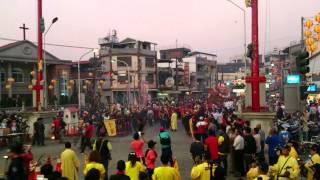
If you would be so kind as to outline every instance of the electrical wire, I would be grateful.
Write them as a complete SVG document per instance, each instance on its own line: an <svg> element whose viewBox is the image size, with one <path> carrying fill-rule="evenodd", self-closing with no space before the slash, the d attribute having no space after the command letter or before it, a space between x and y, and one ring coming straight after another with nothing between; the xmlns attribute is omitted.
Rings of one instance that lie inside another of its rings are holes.
<svg viewBox="0 0 320 180"><path fill-rule="evenodd" d="M95 49L97 48L89 47L82 46L68 45L61 44L49 43L45 43L45 45L52 46L61 47L68 48L83 49ZM20 40L14 39L1 37L0 36L0 40L8 41L17 42L22 40ZM33 43L37 44L37 42L31 41Z"/></svg>

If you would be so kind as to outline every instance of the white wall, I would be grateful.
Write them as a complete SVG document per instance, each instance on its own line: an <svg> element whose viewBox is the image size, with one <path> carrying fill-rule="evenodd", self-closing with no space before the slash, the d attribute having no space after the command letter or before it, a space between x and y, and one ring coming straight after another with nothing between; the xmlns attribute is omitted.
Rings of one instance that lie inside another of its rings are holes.
<svg viewBox="0 0 320 180"><path fill-rule="evenodd" d="M191 73L196 72L196 57L194 56L189 57L183 58L183 62L188 62L189 64L189 72ZM184 66L183 67L184 69Z"/></svg>

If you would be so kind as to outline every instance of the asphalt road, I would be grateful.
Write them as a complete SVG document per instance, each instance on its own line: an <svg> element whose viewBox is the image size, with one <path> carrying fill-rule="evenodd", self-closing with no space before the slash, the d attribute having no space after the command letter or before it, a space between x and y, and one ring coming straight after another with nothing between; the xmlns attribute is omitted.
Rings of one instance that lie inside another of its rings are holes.
<svg viewBox="0 0 320 180"><path fill-rule="evenodd" d="M193 165L193 161L189 152L189 148L192 141L190 137L186 135L186 134L180 123L177 132L170 132L172 139L172 143L173 155L178 161L180 169L180 173L183 180L187 180L190 179L190 171ZM119 159L126 160L128 155L131 151L130 147L130 143L132 140L132 136L126 136L124 137L110 137L109 139L113 147L112 152L112 159L110 163L108 171L109 175L116 171L116 164ZM40 156L44 156L43 160L44 162L46 157L50 156L54 159L58 157L59 157L64 148L64 144L60 144L56 141L52 140L46 140L46 146L33 146L34 159L38 159ZM156 148L160 157L161 152L160 150L159 141L157 137L159 132L159 125L156 125L152 127L146 127L145 133L143 137L147 141L152 139L157 142ZM75 146L71 147L76 151L81 162L81 171L82 169L84 160L84 155L80 154L79 145ZM5 165L5 161L2 157L0 160L0 166L2 173ZM6 149L2 149L3 150L0 151L1 155L5 155ZM230 176L228 176L227 180L232 180L237 179ZM80 179L83 179L83 175L82 171L79 174ZM160 165L160 159L158 158L156 162L157 165ZM74 142L73 138L68 137L68 140ZM89 154L89 148L85 151ZM147 148L147 143L145 146L145 151ZM55 164L55 159L52 164Z"/></svg>

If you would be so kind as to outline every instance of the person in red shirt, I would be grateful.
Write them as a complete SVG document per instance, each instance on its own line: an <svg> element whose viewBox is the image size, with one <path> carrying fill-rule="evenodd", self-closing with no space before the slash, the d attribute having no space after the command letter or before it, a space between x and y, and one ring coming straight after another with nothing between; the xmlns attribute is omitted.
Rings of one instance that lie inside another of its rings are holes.
<svg viewBox="0 0 320 180"><path fill-rule="evenodd" d="M156 153L155 146L156 142L152 140L151 140L149 141L148 142L148 148L145 154L146 160L146 164L148 176L150 177L150 180L152 176L155 168L155 164L157 156L157 151Z"/></svg>
<svg viewBox="0 0 320 180"><path fill-rule="evenodd" d="M205 141L205 146L206 150L210 153L210 156L211 160L216 161L217 161L219 157L218 156L218 151L219 153L218 146L218 139L215 135L215 132L211 129L209 129L208 132L208 136Z"/></svg>
<svg viewBox="0 0 320 180"><path fill-rule="evenodd" d="M91 139L93 136L93 132L94 128L91 121L87 123L86 123L83 142L81 145L81 153L84 153L85 149L87 146L91 149L92 149L91 140Z"/></svg>
<svg viewBox="0 0 320 180"><path fill-rule="evenodd" d="M144 141L142 137L141 137L139 133L136 132L133 136L133 140L134 139L131 143L131 148L135 153L138 159L142 159L143 161L143 163L145 163L143 151L144 145Z"/></svg>
<svg viewBox="0 0 320 180"><path fill-rule="evenodd" d="M197 133L201 138L201 142L204 143L204 141L206 138L206 131L208 127L208 122L206 120L205 121L203 117L199 117L199 121L196 123Z"/></svg>
<svg viewBox="0 0 320 180"><path fill-rule="evenodd" d="M60 137L59 135L61 134L59 133L61 128L61 121L58 117L54 119L52 125L53 130L53 134L55 139L59 139Z"/></svg>
<svg viewBox="0 0 320 180"><path fill-rule="evenodd" d="M19 156L23 159L24 167L25 165L26 169L28 174L30 174L30 163L33 159L33 154L31 150L31 148L32 150L31 145L28 145L24 147L24 153Z"/></svg>

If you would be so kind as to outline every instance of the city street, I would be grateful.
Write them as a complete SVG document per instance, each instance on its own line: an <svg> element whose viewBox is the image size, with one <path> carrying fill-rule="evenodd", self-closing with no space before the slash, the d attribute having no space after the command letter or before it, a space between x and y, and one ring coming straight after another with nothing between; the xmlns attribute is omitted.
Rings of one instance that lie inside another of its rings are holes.
<svg viewBox="0 0 320 180"><path fill-rule="evenodd" d="M169 132L172 136L173 150L173 155L178 161L182 180L190 179L190 171L192 167L193 163L191 156L189 152L190 145L192 141L186 134L180 123L179 128L177 132ZM124 137L110 137L110 141L113 147L112 154L112 160L109 166L109 173L115 173L116 169L116 164L119 159L126 160L130 151L130 143L132 140L131 136L126 136ZM56 141L46 140L46 146L34 146L33 149L34 159L38 159L40 156L44 155L43 162L45 161L45 157L49 155L54 159L60 155L64 148L64 144L60 144ZM147 141L152 139L156 140L158 144L156 146L158 154L158 158L156 162L157 166L161 165L160 158L161 153L159 144L159 140L157 138L159 131L159 127L160 126L156 125L151 128L147 127L145 132L144 139ZM76 150L78 156L81 162L81 170L83 169L84 155L80 153L78 146L77 148L73 146L72 148ZM2 157L0 162L2 171L5 162ZM6 149L1 149L1 155L5 155ZM83 179L83 173L79 172L80 179ZM228 180L237 179L228 175ZM145 144L145 151L148 145ZM53 164L54 166L56 161L55 160ZM71 142L73 139L69 138ZM88 148L86 152L89 152Z"/></svg>

